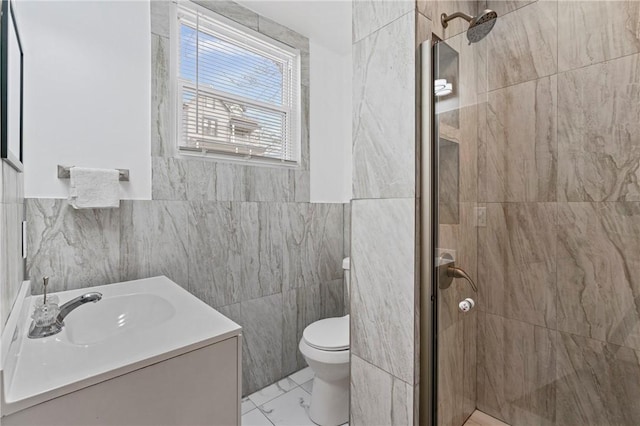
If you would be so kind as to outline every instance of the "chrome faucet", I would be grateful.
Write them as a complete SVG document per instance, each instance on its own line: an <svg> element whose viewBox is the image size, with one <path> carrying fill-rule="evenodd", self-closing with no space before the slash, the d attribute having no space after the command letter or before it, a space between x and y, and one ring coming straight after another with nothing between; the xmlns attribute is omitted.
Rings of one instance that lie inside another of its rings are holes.
<svg viewBox="0 0 640 426"><path fill-rule="evenodd" d="M80 306L90 302L95 303L102 299L102 294L98 292L90 292L77 297L60 306L58 314L53 322L47 325L36 325L36 320L32 321L28 335L29 338L42 338L57 334L61 331L64 325L64 320L68 314Z"/></svg>

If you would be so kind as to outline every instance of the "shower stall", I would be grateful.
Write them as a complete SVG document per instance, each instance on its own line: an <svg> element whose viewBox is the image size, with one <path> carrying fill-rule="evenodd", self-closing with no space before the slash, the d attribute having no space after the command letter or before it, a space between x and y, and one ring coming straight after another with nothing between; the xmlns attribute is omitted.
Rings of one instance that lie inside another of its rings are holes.
<svg viewBox="0 0 640 426"><path fill-rule="evenodd" d="M419 63L417 75L419 179L420 336L419 423L425 425L463 426L476 409L508 425L640 425L640 254L640 3L631 1L538 1L530 2L477 2L476 17L453 10L417 19Z"/></svg>

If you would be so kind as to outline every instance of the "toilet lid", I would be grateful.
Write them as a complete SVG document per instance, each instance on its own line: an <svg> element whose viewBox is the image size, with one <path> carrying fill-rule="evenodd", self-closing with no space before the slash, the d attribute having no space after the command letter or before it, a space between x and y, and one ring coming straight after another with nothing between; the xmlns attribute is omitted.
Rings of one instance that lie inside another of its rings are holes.
<svg viewBox="0 0 640 426"><path fill-rule="evenodd" d="M329 318L317 321L306 327L303 333L303 338L307 344L317 349L331 351L349 350L349 315L342 317Z"/></svg>

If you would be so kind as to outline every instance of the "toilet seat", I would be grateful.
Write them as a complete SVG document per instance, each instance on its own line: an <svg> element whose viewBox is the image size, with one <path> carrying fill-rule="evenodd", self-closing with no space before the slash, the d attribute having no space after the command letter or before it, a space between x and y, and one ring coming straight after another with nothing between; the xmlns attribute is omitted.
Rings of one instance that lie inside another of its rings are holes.
<svg viewBox="0 0 640 426"><path fill-rule="evenodd" d="M303 332L303 339L306 344L313 348L323 351L344 351L349 349L349 315L342 317L329 318L317 321L306 327Z"/></svg>

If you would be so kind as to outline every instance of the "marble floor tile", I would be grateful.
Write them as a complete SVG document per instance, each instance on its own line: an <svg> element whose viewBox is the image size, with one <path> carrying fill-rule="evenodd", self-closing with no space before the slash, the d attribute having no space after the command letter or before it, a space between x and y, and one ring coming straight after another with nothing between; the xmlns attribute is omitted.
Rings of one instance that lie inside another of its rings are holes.
<svg viewBox="0 0 640 426"><path fill-rule="evenodd" d="M557 298L559 330L640 350L640 314L637 308L640 298L640 279L635 272L640 268L640 203L615 202L611 203L559 203L558 252L558 293Z"/></svg>
<svg viewBox="0 0 640 426"><path fill-rule="evenodd" d="M241 420L241 426L274 426L269 420L260 410L256 408L256 409L252 410L247 413L242 415Z"/></svg>
<svg viewBox="0 0 640 426"><path fill-rule="evenodd" d="M557 384L557 415L556 424L561 425L572 425L585 424L603 426L623 425L632 426L640 424L640 406L636 403L640 393L640 352L627 348L558 331Z"/></svg>
<svg viewBox="0 0 640 426"><path fill-rule="evenodd" d="M356 43L353 47L353 198L413 197L415 192L415 51L415 18L413 13L408 13L375 33Z"/></svg>
<svg viewBox="0 0 640 426"><path fill-rule="evenodd" d="M554 425L556 418L556 385L555 381L556 349L556 332L548 329L486 313L479 311L478 330L478 394L477 408L486 413L510 424L517 425ZM559 422L563 425L576 424Z"/></svg>
<svg viewBox="0 0 640 426"><path fill-rule="evenodd" d="M301 388L297 386L295 389L259 407L259 408L274 425L283 426L316 426L310 419L308 414L309 406L311 399L311 395Z"/></svg>
<svg viewBox="0 0 640 426"><path fill-rule="evenodd" d="M488 45L488 55L491 59L488 63L488 89L492 90L554 74L557 72L557 1L537 1L499 18L491 33L486 38Z"/></svg>
<svg viewBox="0 0 640 426"><path fill-rule="evenodd" d="M298 386L299 385L290 378L285 378L252 394L248 397L250 401L254 403L256 406L260 406L274 399L279 396L284 394L289 391Z"/></svg>
<svg viewBox="0 0 640 426"><path fill-rule="evenodd" d="M246 397L242 399L241 404L241 414L243 415L256 408L257 408L255 404L248 398L250 397Z"/></svg>
<svg viewBox="0 0 640 426"><path fill-rule="evenodd" d="M640 201L640 147L637 142L640 137L640 105L637 88L640 84L640 55L633 55L559 74L558 82L558 201Z"/></svg>
<svg viewBox="0 0 640 426"><path fill-rule="evenodd" d="M555 203L489 203L486 208L487 226L478 229L478 273L479 303L484 311L527 322L532 324L554 328L556 324L556 239L557 207Z"/></svg>
<svg viewBox="0 0 640 426"><path fill-rule="evenodd" d="M415 240L415 199L387 199L383 200L355 200L352 206L351 304L351 352L410 383L414 382L414 356Z"/></svg>
<svg viewBox="0 0 640 426"><path fill-rule="evenodd" d="M640 52L640 2L634 0L618 1L558 1L558 61L559 71L564 71Z"/></svg>
<svg viewBox="0 0 640 426"><path fill-rule="evenodd" d="M299 385L306 383L314 378L314 374L313 370L309 367L306 367L301 370L300 370L295 373L290 375L289 378Z"/></svg>
<svg viewBox="0 0 640 426"><path fill-rule="evenodd" d="M310 380L301 385L301 387L309 393L312 394L314 379Z"/></svg>
<svg viewBox="0 0 640 426"><path fill-rule="evenodd" d="M552 76L489 92L487 103L479 107L487 110L478 126L480 139L478 150L478 193L480 201L490 202L543 201L555 201L557 180L557 129L556 122L557 100L557 78Z"/></svg>

